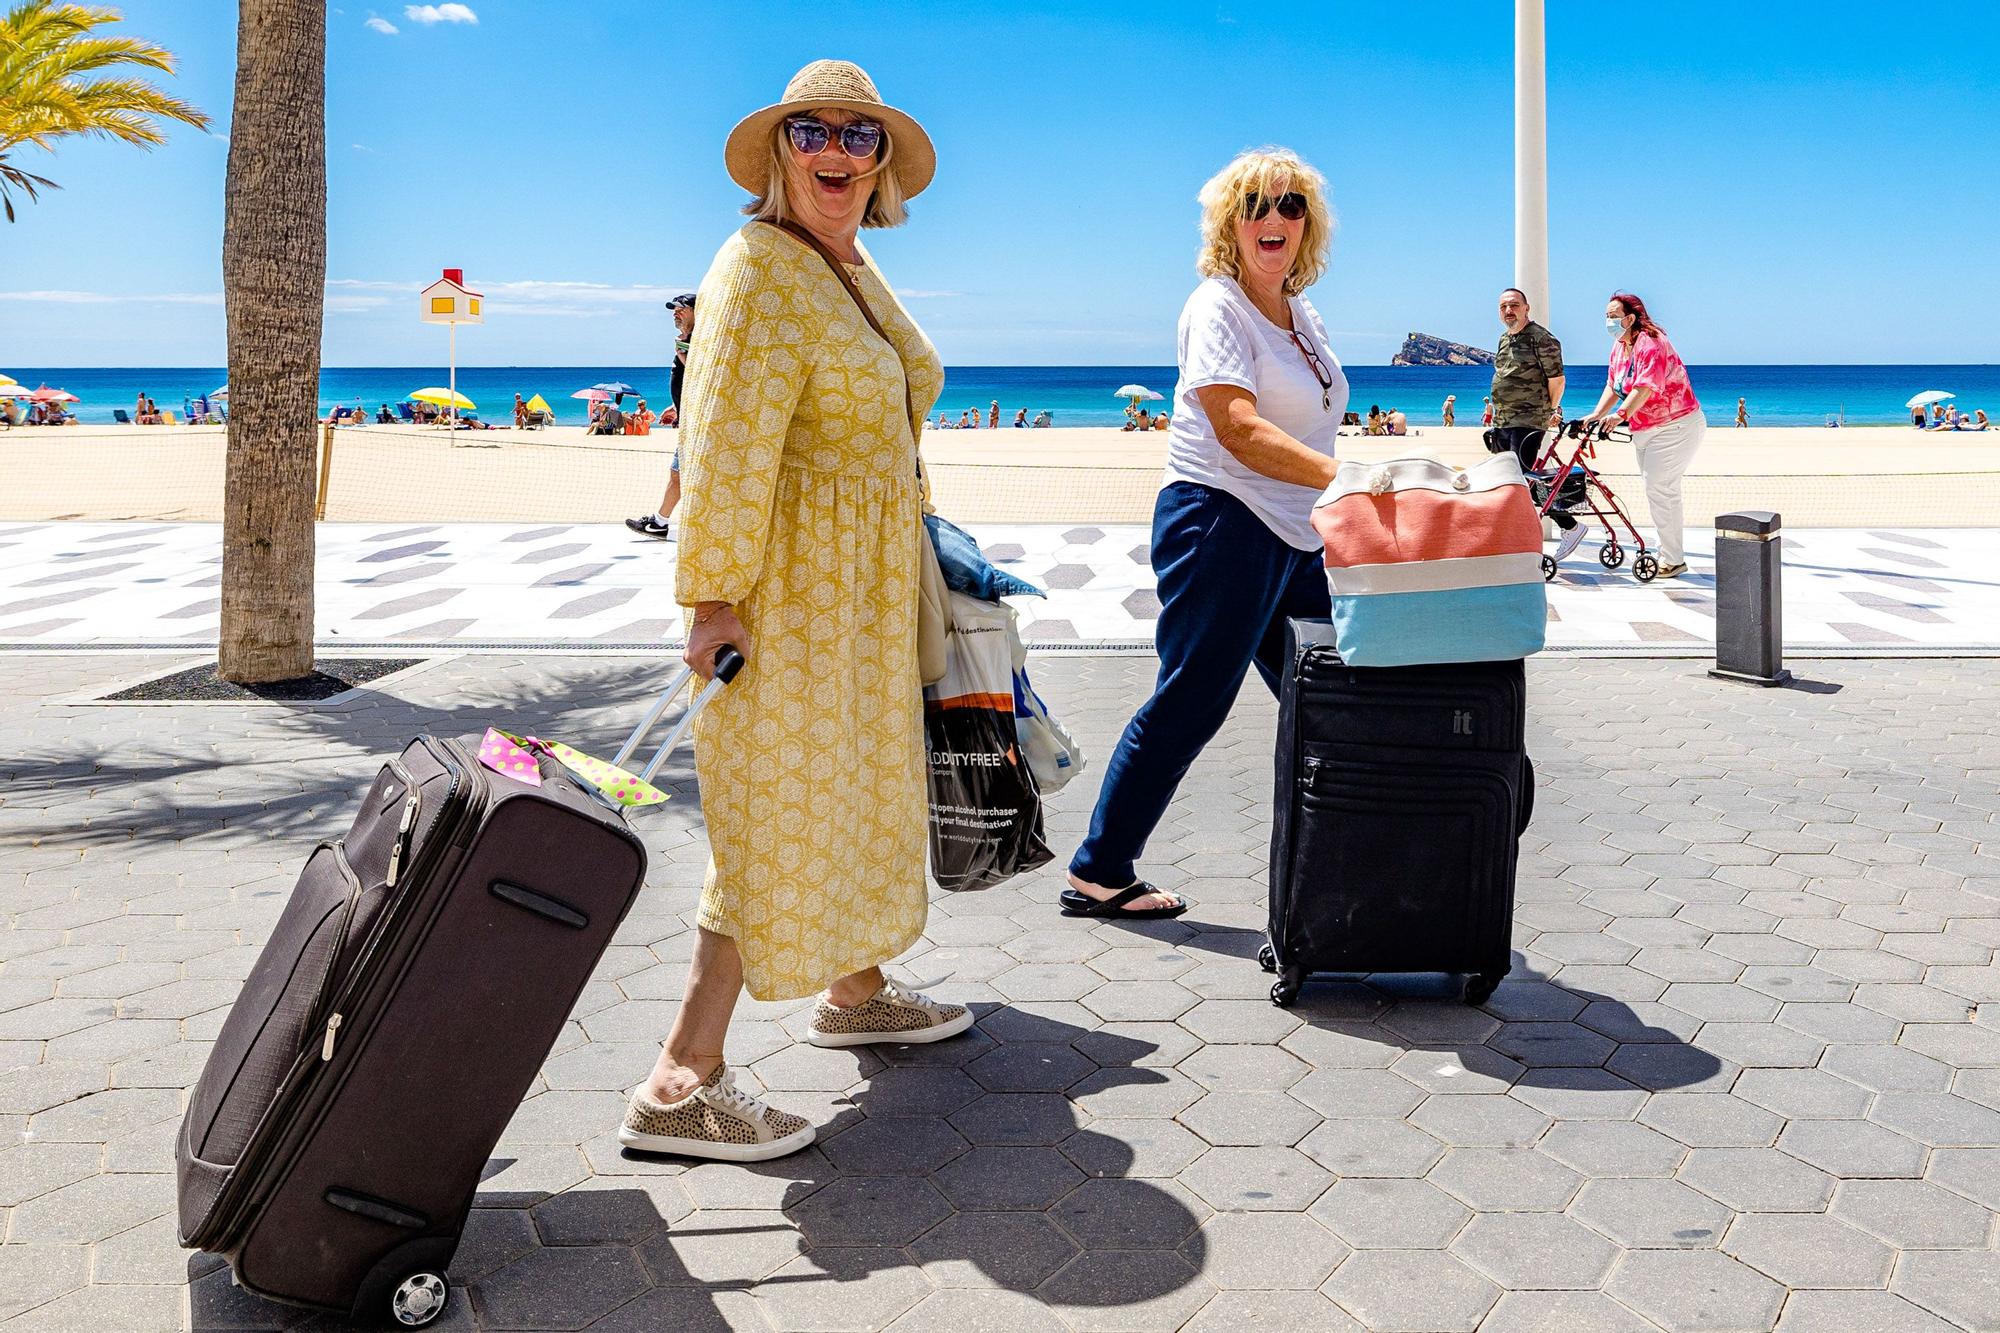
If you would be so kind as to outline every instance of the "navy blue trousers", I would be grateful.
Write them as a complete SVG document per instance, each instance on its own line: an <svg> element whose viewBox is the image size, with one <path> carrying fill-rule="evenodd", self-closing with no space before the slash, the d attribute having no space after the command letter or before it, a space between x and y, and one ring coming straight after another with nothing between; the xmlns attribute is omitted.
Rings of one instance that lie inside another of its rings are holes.
<svg viewBox="0 0 2000 1333"><path fill-rule="evenodd" d="M1164 487L1156 504L1151 551L1161 607L1156 634L1160 666L1154 692L1129 723L1108 762L1088 836L1072 860L1070 871L1087 882L1118 889L1136 881L1135 863L1193 761L1225 722L1250 666L1254 664L1275 696L1284 672L1287 618L1330 616L1329 594L1321 556L1285 544L1240 501L1223 491L1181 480Z"/></svg>

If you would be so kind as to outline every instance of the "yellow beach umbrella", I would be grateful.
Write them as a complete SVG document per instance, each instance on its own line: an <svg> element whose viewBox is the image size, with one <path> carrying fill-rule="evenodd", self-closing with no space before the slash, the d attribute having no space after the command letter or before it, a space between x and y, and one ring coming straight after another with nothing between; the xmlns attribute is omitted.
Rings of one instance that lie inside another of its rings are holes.
<svg viewBox="0 0 2000 1333"><path fill-rule="evenodd" d="M454 394L451 390L441 387L430 387L414 391L407 396L410 400L448 408L455 407L461 410L475 410L477 405L462 394Z"/></svg>
<svg viewBox="0 0 2000 1333"><path fill-rule="evenodd" d="M0 373L0 387L17 385L18 381L3 373Z"/></svg>
<svg viewBox="0 0 2000 1333"><path fill-rule="evenodd" d="M524 404L529 411L552 413L553 410L543 397L538 392Z"/></svg>

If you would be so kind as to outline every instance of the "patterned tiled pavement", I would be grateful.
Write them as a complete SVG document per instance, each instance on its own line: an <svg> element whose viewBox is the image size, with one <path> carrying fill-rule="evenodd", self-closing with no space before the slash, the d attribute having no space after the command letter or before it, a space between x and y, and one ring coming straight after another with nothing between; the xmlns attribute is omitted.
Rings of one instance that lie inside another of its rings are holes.
<svg viewBox="0 0 2000 1333"><path fill-rule="evenodd" d="M1288 1012L1270 1006L1256 964L1275 710L1254 686L1185 784L1145 866L1198 904L1182 922L1133 929L1058 918L1056 866L996 890L937 899L927 938L903 968L982 1014L974 1033L937 1047L835 1052L798 1045L799 1005L747 1004L731 1040L750 1081L824 1126L812 1150L757 1168L633 1160L611 1138L622 1098L674 1013L705 845L685 763L671 774L681 798L641 822L655 857L649 887L497 1152L457 1265L451 1329L1174 1329L1792 1330L1807 1333L2000 1328L2000 671L1981 661L1801 661L1802 688L1767 692L1713 682L1688 662L1545 658L1532 663L1532 746L1543 780L1523 859L1515 973L1481 1009L1463 1008L1423 977L1323 981ZM25 1329L337 1327L336 1320L255 1302L173 1245L170 1141L186 1089L309 844L336 827L383 752L417 728L457 734L509 719L600 746L666 671L656 659L451 658L334 709L122 709L51 702L141 665L126 657L10 654L0 662L0 1136L0 1319ZM1040 686L1099 761L1152 671L1135 655L1039 654ZM1066 852L1087 820L1097 768L1051 799L1051 843Z"/></svg>
<svg viewBox="0 0 2000 1333"><path fill-rule="evenodd" d="M318 528L318 637L323 644L364 643L647 645L681 633L671 592L676 545L635 536L618 524L328 524ZM0 525L0 646L123 643L213 645L218 633L220 534L218 525L130 523ZM1896 531L1821 529L1787 532L1784 634L1793 650L1814 646L1858 652L2000 651L2000 529ZM1025 639L1048 642L1152 644L1158 611L1145 526L994 524L972 526L992 559L1049 592L1047 599L1016 598ZM1705 654L1713 645L1716 610L1712 531L1696 528L1687 534L1692 570L1685 578L1642 586L1629 570L1603 568L1597 540L1586 542L1551 586L1549 640L1559 650Z"/></svg>

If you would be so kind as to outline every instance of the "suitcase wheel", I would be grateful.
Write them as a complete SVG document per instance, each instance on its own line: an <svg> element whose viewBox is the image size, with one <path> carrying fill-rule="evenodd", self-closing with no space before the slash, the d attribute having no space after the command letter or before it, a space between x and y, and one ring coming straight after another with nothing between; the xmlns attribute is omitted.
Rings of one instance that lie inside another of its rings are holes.
<svg viewBox="0 0 2000 1333"><path fill-rule="evenodd" d="M1279 1007L1289 1007L1295 1003L1304 984L1305 976L1301 970L1288 968L1282 973L1277 981L1273 983L1270 992L1272 1002Z"/></svg>
<svg viewBox="0 0 2000 1333"><path fill-rule="evenodd" d="M397 1327L422 1328L434 1323L443 1313L448 1303L450 1290L448 1281L441 1273L422 1271L410 1275L399 1284L392 1295L390 1313Z"/></svg>
<svg viewBox="0 0 2000 1333"><path fill-rule="evenodd" d="M1267 973L1274 973L1278 970L1273 946L1267 942L1259 947L1257 958L1260 968Z"/></svg>
<svg viewBox="0 0 2000 1333"><path fill-rule="evenodd" d="M1504 978L1504 973L1477 973L1468 975L1463 979L1462 996L1464 1003L1471 1005L1482 1004L1491 997L1499 983Z"/></svg>

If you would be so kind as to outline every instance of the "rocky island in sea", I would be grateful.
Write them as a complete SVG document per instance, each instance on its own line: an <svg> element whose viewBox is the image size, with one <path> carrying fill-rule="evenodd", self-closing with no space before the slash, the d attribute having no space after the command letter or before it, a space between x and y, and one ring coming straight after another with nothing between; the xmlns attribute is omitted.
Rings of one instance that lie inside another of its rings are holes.
<svg viewBox="0 0 2000 1333"><path fill-rule="evenodd" d="M1492 365L1495 359L1492 352L1417 332L1411 332L1396 355L1391 359L1390 366L1451 366Z"/></svg>

